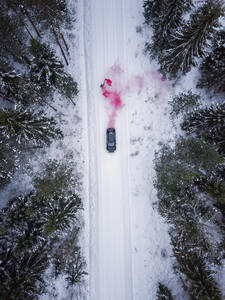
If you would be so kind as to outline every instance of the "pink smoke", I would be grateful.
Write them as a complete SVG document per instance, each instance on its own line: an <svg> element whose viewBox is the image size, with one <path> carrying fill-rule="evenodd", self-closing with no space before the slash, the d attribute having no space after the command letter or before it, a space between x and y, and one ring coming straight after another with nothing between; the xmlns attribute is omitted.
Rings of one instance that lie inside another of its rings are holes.
<svg viewBox="0 0 225 300"><path fill-rule="evenodd" d="M154 91L157 90L157 97L158 101L163 100L170 88L170 86L165 77L162 76L158 71L154 69L150 69L146 70L141 74L135 75L127 75L117 62L109 70L104 81L101 85L102 94L108 101L109 107L107 108L109 116L108 128L115 128L115 121L118 113L125 105L122 100L126 95L135 94L139 95L144 88L147 88ZM152 96L154 97L154 93Z"/></svg>
<svg viewBox="0 0 225 300"><path fill-rule="evenodd" d="M108 128L114 128L115 126L115 119L119 110L121 110L124 105L122 102L120 92L117 91L112 89L110 91L110 87L112 87L112 82L111 80L106 78L103 83L102 85L101 83L102 94L104 97L109 99L110 106L112 110L112 111L110 115L108 126Z"/></svg>

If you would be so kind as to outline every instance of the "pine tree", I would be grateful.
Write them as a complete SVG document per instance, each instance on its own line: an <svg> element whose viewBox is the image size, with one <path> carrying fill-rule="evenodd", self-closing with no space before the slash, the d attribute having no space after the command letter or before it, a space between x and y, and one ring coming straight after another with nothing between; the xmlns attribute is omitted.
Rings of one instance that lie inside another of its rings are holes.
<svg viewBox="0 0 225 300"><path fill-rule="evenodd" d="M144 15L146 24L151 24L158 19L158 18L160 14L163 9L164 4L165 0L144 0L143 6L144 10Z"/></svg>
<svg viewBox="0 0 225 300"><path fill-rule="evenodd" d="M155 161L155 168L157 176L157 181L156 179L155 184L159 201L159 212L170 222L179 222L188 218L198 218L202 213L202 207L199 201L198 210L193 211L196 201L195 193L196 191L194 185L195 179L203 175L207 172L209 172L224 162L224 158L219 155L214 147L200 140L193 138L179 138L176 142L175 148L172 148L167 145L164 145L156 156ZM208 209L209 219L211 213ZM195 215L198 211L199 215Z"/></svg>
<svg viewBox="0 0 225 300"><path fill-rule="evenodd" d="M0 41L1 39L0 47L0 51L1 57L8 59L8 56L12 58L17 62L24 64L29 64L29 60L27 56L26 49L28 47L24 47L23 41L26 40L26 36L20 23L18 23L16 19L4 14L2 7L0 7Z"/></svg>
<svg viewBox="0 0 225 300"><path fill-rule="evenodd" d="M31 68L31 76L32 80L40 84L44 84L48 87L54 86L56 90L63 95L67 97L71 100L73 96L75 96L78 92L77 87L77 83L64 71L64 67L62 63L58 59L48 45L39 43L37 40L31 40L30 52L34 57Z"/></svg>
<svg viewBox="0 0 225 300"><path fill-rule="evenodd" d="M172 300L174 299L169 289L163 284L159 282L158 285L157 293L156 298L156 300Z"/></svg>
<svg viewBox="0 0 225 300"><path fill-rule="evenodd" d="M18 167L15 162L20 160L16 159L17 155L17 154L14 148L13 147L9 147L4 143L0 143L0 185L0 189L2 188L9 183L13 176L13 175Z"/></svg>
<svg viewBox="0 0 225 300"><path fill-rule="evenodd" d="M71 190L71 186L76 189L78 188L78 180L73 174L73 165L70 161L70 166L66 163L62 161L52 160L50 159L42 165L42 169L41 173L37 173L34 178L33 183L39 198L46 198L50 199L54 195L64 195Z"/></svg>
<svg viewBox="0 0 225 300"><path fill-rule="evenodd" d="M222 300L222 295L213 277L213 273L208 267L203 255L198 255L195 249L192 248L187 241L182 240L179 236L171 237L173 247L173 252L176 259L175 267L178 274L183 279L182 281L186 290L187 290L189 295L191 299L202 300Z"/></svg>
<svg viewBox="0 0 225 300"><path fill-rule="evenodd" d="M44 199L44 202L46 202L45 208L42 217L43 222L45 223L44 232L44 236L48 236L57 231L62 231L66 229L70 228L71 224L77 217L77 212L82 208L81 204L81 200L75 193L70 195L61 195L57 196L53 195L51 199Z"/></svg>
<svg viewBox="0 0 225 300"><path fill-rule="evenodd" d="M215 36L215 37L212 48L212 52L205 58L200 67L200 71L201 77L198 82L198 87L205 88L210 92L212 91L215 93L225 93L225 54L224 56L225 50L225 31L221 29Z"/></svg>
<svg viewBox="0 0 225 300"><path fill-rule="evenodd" d="M86 264L84 260L84 257L82 257L80 249L77 249L73 254L73 256L71 260L67 265L65 269L66 276L66 280L68 283L68 287L71 286L73 286L78 283L81 282L82 278L86 275L88 275L89 274L85 271L84 270L86 266Z"/></svg>
<svg viewBox="0 0 225 300"><path fill-rule="evenodd" d="M35 209L34 193L32 191L31 193L20 195L9 200L5 207L0 212L0 237L1 241L0 250L0 280L1 284L0 295L0 299L36 299L36 297L44 292L45 284L43 278L43 274L48 266L49 265L48 252L48 245L47 240L42 237L43 225L40 216L41 215L40 211Z"/></svg>
<svg viewBox="0 0 225 300"><path fill-rule="evenodd" d="M189 10L192 6L192 0L185 1L181 0L165 0L160 2L160 9L156 13L156 17L152 21L153 32L152 40L151 44L147 44L146 51L150 53L151 57L155 58L157 57L160 63L163 56L164 50L168 48L169 46L172 34L181 26L183 21L182 18L183 14Z"/></svg>
<svg viewBox="0 0 225 300"><path fill-rule="evenodd" d="M7 101L14 103L12 98L13 98L17 92L18 85L17 83L21 74L18 73L9 66L9 64L2 60L0 60L0 97Z"/></svg>
<svg viewBox="0 0 225 300"><path fill-rule="evenodd" d="M46 117L42 111L36 113L30 110L24 110L20 108L15 109L17 110L10 110L0 109L0 122L1 132L0 132L2 140L1 143L6 142L13 142L13 144L29 144L31 141L34 145L38 145L42 146L45 145L49 145L53 139L62 138L62 133L56 126L56 121L52 117L50 118Z"/></svg>
<svg viewBox="0 0 225 300"><path fill-rule="evenodd" d="M185 93L181 93L173 98L169 103L171 106L171 113L172 118L178 117L180 114L189 113L193 110L199 108L201 101L201 97L199 94L195 94L190 90Z"/></svg>
<svg viewBox="0 0 225 300"><path fill-rule="evenodd" d="M44 281L42 277L48 265L47 253L45 247L45 243L36 248L32 249L32 251L27 250L19 253L14 243L10 246L7 245L7 238L1 239L0 256L0 279L1 283L0 296L1 299L23 299L28 300L35 299L45 291L45 285Z"/></svg>
<svg viewBox="0 0 225 300"><path fill-rule="evenodd" d="M44 44L42 44L36 40L31 40L30 43L30 51L34 58L32 62L31 70L31 74L33 79L38 82L42 82L49 86L57 84L56 83L56 78L63 73L64 66L63 65L58 59L48 45Z"/></svg>
<svg viewBox="0 0 225 300"><path fill-rule="evenodd" d="M196 58L203 57L205 56L205 50L208 44L208 40L212 39L212 34L215 33L215 29L219 26L219 18L224 15L224 9L221 1L217 0L208 0L204 6L199 8L196 13L191 16L191 20L179 31L174 34L171 40L171 44L161 61L162 65L162 69L170 73L171 76L177 76L178 71L182 71L183 74L187 73L190 70L191 66L196 66Z"/></svg>
<svg viewBox="0 0 225 300"><path fill-rule="evenodd" d="M198 137L202 138L208 142L216 145L221 153L225 154L225 103L220 104L215 105L217 106L212 105L208 107L200 109L196 111L186 115L182 124L181 123L181 128L188 134L193 134Z"/></svg>
<svg viewBox="0 0 225 300"><path fill-rule="evenodd" d="M223 223L225 226L225 168L222 166L205 175L204 175L200 177L195 180L195 184L198 188L201 193L205 193L209 195L213 200L214 201L213 205L219 209L224 218Z"/></svg>
<svg viewBox="0 0 225 300"><path fill-rule="evenodd" d="M37 174L34 179L34 186L36 190L37 202L43 203L38 205L43 207L42 216L43 223L45 224L44 229L44 235L47 236L57 231L61 231L69 228L71 224L71 221L75 221L77 217L77 212L82 209L82 205L80 197L73 192L74 186L76 189L76 180L72 173L72 169L65 164L61 162L55 160L51 161L50 159L44 166L41 174Z"/></svg>

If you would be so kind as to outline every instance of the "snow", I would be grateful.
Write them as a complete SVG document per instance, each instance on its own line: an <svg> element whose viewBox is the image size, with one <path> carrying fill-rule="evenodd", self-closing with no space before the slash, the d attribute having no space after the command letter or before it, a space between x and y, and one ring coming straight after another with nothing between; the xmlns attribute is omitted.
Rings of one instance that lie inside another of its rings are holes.
<svg viewBox="0 0 225 300"><path fill-rule="evenodd" d="M83 4L83 22L82 37L84 45L83 70L83 84L84 114L83 122L87 121L87 148L86 157L88 164L87 169L88 173L87 184L89 188L89 232L90 244L88 261L89 265L89 299L96 300L154 299L158 281L164 282L172 289L174 294L184 299L183 295L179 295L180 285L173 273L171 253L171 248L169 244L168 225L164 223L157 211L156 205L157 201L156 193L153 183L155 175L153 166L154 152L159 148L158 143L169 138L173 138L174 134L168 112L168 102L173 91L169 84L161 78L155 66L151 66L147 58L143 55L144 43L144 37L137 30L143 22L142 11L142 1L130 0L124 0L104 1L100 0L90 1L85 0ZM122 76L115 77L112 81L112 87L115 81L120 83L120 89L126 90L127 83L138 77L145 79L139 87L131 85L129 92L122 94L124 106L118 113L115 122L115 126L117 134L117 150L114 154L106 152L106 130L108 123L108 112L105 100L101 93L100 85L108 75L112 76L111 68L116 65L123 69Z"/></svg>

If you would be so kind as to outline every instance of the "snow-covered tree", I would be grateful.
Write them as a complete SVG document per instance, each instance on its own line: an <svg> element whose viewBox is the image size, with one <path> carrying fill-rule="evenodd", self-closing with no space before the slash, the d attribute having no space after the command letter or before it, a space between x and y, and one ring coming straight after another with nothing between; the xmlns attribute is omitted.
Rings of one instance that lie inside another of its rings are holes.
<svg viewBox="0 0 225 300"><path fill-rule="evenodd" d="M10 57L14 59L17 62L24 64L29 64L30 62L26 52L27 47L24 45L23 41L26 40L26 36L20 23L17 22L17 19L4 14L3 10L2 9L0 5L0 41L1 39L0 47L0 51L1 57L7 58Z"/></svg>
<svg viewBox="0 0 225 300"><path fill-rule="evenodd" d="M49 86L54 85L56 84L56 80L57 76L61 76L64 72L64 67L63 65L58 59L55 55L55 53L51 50L49 46L34 39L30 41L30 51L34 58L32 62L31 69L31 74L32 78L38 82L42 82Z"/></svg>
<svg viewBox="0 0 225 300"><path fill-rule="evenodd" d="M62 231L66 229L70 228L71 224L77 217L77 213L82 207L81 200L75 193L73 194L69 195L52 195L51 199L43 199L46 203L44 211L42 217L43 222L45 223L44 230L44 236L48 236L57 231Z"/></svg>
<svg viewBox="0 0 225 300"><path fill-rule="evenodd" d="M188 134L193 134L198 137L204 139L208 142L216 145L221 153L225 153L225 103L221 103L223 104L212 105L208 107L200 109L191 113L186 115L182 124L181 123L181 128Z"/></svg>
<svg viewBox="0 0 225 300"><path fill-rule="evenodd" d="M5 143L0 143L0 188L4 187L5 185L9 183L12 178L14 173L18 167L18 165L14 162L18 162L20 160L16 159L17 155L17 154L16 150L12 147L8 147Z"/></svg>
<svg viewBox="0 0 225 300"><path fill-rule="evenodd" d="M172 118L178 117L181 114L188 113L195 109L199 108L199 107L201 103L201 96L198 94L193 93L191 90L189 90L185 93L183 93L183 92L173 98L169 103L171 106L171 113Z"/></svg>
<svg viewBox="0 0 225 300"><path fill-rule="evenodd" d="M183 23L182 17L184 13L188 11L192 6L192 0L185 1L181 0L165 0L160 2L160 9L155 11L156 15L151 21L153 29L153 33L152 40L151 44L147 44L146 51L150 53L151 57L155 58L157 57L160 63L163 56L164 51L169 47L171 38L173 33L179 29ZM156 4L153 0L151 3L147 3L146 8L150 8L147 11L154 8Z"/></svg>
<svg viewBox="0 0 225 300"><path fill-rule="evenodd" d="M62 138L62 134L61 130L56 127L56 122L53 117L50 118L46 117L43 111L36 113L30 110L25 110L18 108L14 110L6 109L0 109L0 125L1 131L0 133L2 140L1 142L11 142L18 144L30 144L31 142L35 145L49 145L53 139Z"/></svg>
<svg viewBox="0 0 225 300"><path fill-rule="evenodd" d="M78 189L79 180L73 173L73 167L74 167L70 160L66 158L66 163L62 161L62 162L55 160L49 160L42 165L42 172L35 175L34 180L34 186L36 190L38 198L50 198L54 195L63 195L70 191L74 191L74 189ZM68 166L67 161L71 162ZM73 189L71 190L71 185Z"/></svg>
<svg viewBox="0 0 225 300"><path fill-rule="evenodd" d="M143 6L144 10L144 15L146 24L151 24L158 19L158 18L160 14L163 9L165 0L144 0Z"/></svg>
<svg viewBox="0 0 225 300"><path fill-rule="evenodd" d="M176 142L175 148L172 148L167 145L163 146L156 156L155 163L155 169L157 174L157 178L155 182L155 186L157 190L159 201L159 211L169 222L176 223L187 218L198 218L201 213L202 206L198 199L194 196L196 192L194 183L196 178L202 176L207 172L209 172L219 165L224 162L224 158L220 156L214 147L200 140L193 138L179 138ZM196 201L199 202L199 210L192 211ZM208 218L211 218L210 213Z"/></svg>
<svg viewBox="0 0 225 300"><path fill-rule="evenodd" d="M175 268L177 273L182 279L183 284L185 289L188 293L191 299L202 300L222 300L223 298L218 286L213 277L213 273L210 268L207 264L205 259L203 253L196 253L196 247L192 248L189 240L185 240L179 236L171 236L171 239L173 248L173 252L176 259Z"/></svg>
<svg viewBox="0 0 225 300"><path fill-rule="evenodd" d="M198 188L201 193L205 193L210 196L211 199L213 199L213 205L218 208L223 216L222 223L224 228L225 224L225 169L223 166L219 166L221 167L217 168L208 174L204 175L200 177L195 180L195 184Z"/></svg>
<svg viewBox="0 0 225 300"><path fill-rule="evenodd" d="M158 285L157 293L156 296L156 300L174 300L174 299L169 289L163 284L159 282Z"/></svg>
<svg viewBox="0 0 225 300"><path fill-rule="evenodd" d="M179 70L184 74L189 71L191 67L196 65L196 58L203 57L206 55L205 51L209 41L215 33L216 28L219 27L219 18L224 15L224 8L222 2L219 0L209 0L201 7L191 16L191 20L180 30L174 33L169 47L165 55L161 61L162 65L162 69L165 70L171 74L171 76L176 76Z"/></svg>
<svg viewBox="0 0 225 300"><path fill-rule="evenodd" d="M39 214L39 211L35 210L34 199L34 193L31 193L18 196L9 200L7 204L0 212L0 230L1 234L0 253L0 279L1 283L0 298L5 299L35 299L39 295L43 293L45 285L43 278L43 274L49 264L47 249L48 250L47 240L42 237L42 225Z"/></svg>
<svg viewBox="0 0 225 300"><path fill-rule="evenodd" d="M48 45L39 42L33 39L31 42L30 51L34 58L32 62L31 69L31 76L32 80L41 84L45 84L48 87L54 87L58 92L67 97L71 99L78 93L77 87L77 83L72 79L72 77L65 72L63 64L61 63L55 55L54 51L52 51Z"/></svg>
<svg viewBox="0 0 225 300"><path fill-rule="evenodd" d="M9 246L6 244L7 236L5 239L1 239L0 256L0 279L1 283L0 296L1 299L22 299L26 300L37 299L37 296L42 294L45 290L45 285L44 281L42 277L48 265L48 258L44 243L35 249L19 252L15 244Z"/></svg>
<svg viewBox="0 0 225 300"><path fill-rule="evenodd" d="M85 271L86 263L83 256L82 257L81 251L78 247L73 253L73 256L72 256L70 261L67 264L65 268L66 278L67 283L68 281L68 286L73 286L78 283L82 280L84 276L88 275L89 274Z"/></svg>
<svg viewBox="0 0 225 300"><path fill-rule="evenodd" d="M205 58L200 67L200 72L201 76L198 82L198 87L205 88L210 92L217 93L225 93L225 54L224 56L225 50L225 31L221 30L216 33L213 44L212 48L212 52Z"/></svg>

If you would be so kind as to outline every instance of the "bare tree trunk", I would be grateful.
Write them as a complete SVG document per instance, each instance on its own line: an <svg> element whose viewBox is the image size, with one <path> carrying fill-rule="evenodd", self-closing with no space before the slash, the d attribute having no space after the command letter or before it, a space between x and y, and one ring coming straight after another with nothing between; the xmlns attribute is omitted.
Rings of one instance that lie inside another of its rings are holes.
<svg viewBox="0 0 225 300"><path fill-rule="evenodd" d="M69 48L62 33L60 34L66 48L68 53L69 53Z"/></svg>
<svg viewBox="0 0 225 300"><path fill-rule="evenodd" d="M50 104L48 102L44 100L43 102L47 105L52 109L57 112L57 109Z"/></svg>
<svg viewBox="0 0 225 300"><path fill-rule="evenodd" d="M31 38L31 39L35 39L34 38L31 33L28 27L24 21L22 20L20 16L16 10L13 11L16 13L16 14L19 20L24 26L26 30Z"/></svg>
<svg viewBox="0 0 225 300"><path fill-rule="evenodd" d="M69 65L68 61L65 54L63 49L60 43L56 32L52 24L53 35L54 33L56 40L56 41L60 48L62 54L67 65Z"/></svg>
<svg viewBox="0 0 225 300"><path fill-rule="evenodd" d="M25 29L26 29L28 33L31 38L31 39L35 39L34 38L31 33L29 29L25 23L24 22Z"/></svg>
<svg viewBox="0 0 225 300"><path fill-rule="evenodd" d="M25 14L32 25L39 38L41 38L41 35L39 31L34 23L27 10L25 8L24 10Z"/></svg>

